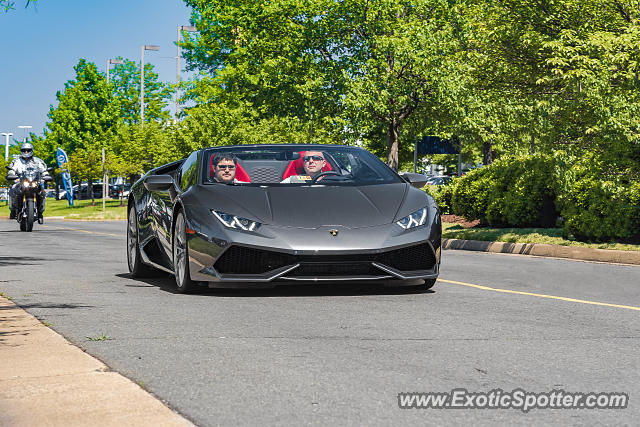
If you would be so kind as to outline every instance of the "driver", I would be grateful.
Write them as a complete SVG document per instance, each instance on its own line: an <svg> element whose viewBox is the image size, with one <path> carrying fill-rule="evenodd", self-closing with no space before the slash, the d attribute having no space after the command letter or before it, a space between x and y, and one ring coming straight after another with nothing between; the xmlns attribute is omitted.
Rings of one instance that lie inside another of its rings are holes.
<svg viewBox="0 0 640 427"><path fill-rule="evenodd" d="M322 152L320 151L307 151L303 157L303 167L306 175L293 175L286 178L280 183L302 183L310 181L315 177L322 172L322 170L326 164L326 161Z"/></svg>
<svg viewBox="0 0 640 427"><path fill-rule="evenodd" d="M19 176L28 168L34 168L41 173L41 178L48 176L47 165L39 158L33 156L33 144L26 142L22 144L20 150L21 156L13 160L9 167L9 173L12 171ZM19 198L20 190L20 183L18 182L9 190L10 210L10 218L14 220L20 209L20 202ZM45 206L45 190L43 185L40 192L36 197L38 205L38 222L43 223L43 214Z"/></svg>

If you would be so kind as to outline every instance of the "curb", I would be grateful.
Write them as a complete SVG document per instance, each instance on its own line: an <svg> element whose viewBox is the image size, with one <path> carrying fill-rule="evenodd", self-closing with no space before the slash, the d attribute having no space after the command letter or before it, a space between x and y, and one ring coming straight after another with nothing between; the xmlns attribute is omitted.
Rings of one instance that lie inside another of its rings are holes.
<svg viewBox="0 0 640 427"><path fill-rule="evenodd" d="M443 249L451 249L477 251L498 253L528 255L572 259L577 260L624 264L640 265L640 251L627 251L578 247L544 244L518 243L496 242L471 240L451 239L442 239L442 245Z"/></svg>

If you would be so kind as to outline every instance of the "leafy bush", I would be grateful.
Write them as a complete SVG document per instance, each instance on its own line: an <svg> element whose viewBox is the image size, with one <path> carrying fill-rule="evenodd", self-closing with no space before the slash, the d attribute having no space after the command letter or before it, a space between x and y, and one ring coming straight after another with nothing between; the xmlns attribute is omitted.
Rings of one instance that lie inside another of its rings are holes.
<svg viewBox="0 0 640 427"><path fill-rule="evenodd" d="M549 227L555 225L557 213L554 203L559 185L556 170L557 162L550 156L538 154L519 157L501 159L488 166L471 172L459 180L453 192L451 206L454 213L470 220L479 219L482 224L495 226L532 227Z"/></svg>
<svg viewBox="0 0 640 427"><path fill-rule="evenodd" d="M433 185L428 185L423 187L424 191L431 195L435 200L440 210L441 214L452 214L451 201L457 180L455 178L452 182L446 185L437 186Z"/></svg>
<svg viewBox="0 0 640 427"><path fill-rule="evenodd" d="M640 242L640 182L627 184L599 179L592 175L587 175L569 183L567 191L560 198L561 213L565 220L564 228L566 234L572 234L576 239L584 241L601 241L619 240L633 242Z"/></svg>

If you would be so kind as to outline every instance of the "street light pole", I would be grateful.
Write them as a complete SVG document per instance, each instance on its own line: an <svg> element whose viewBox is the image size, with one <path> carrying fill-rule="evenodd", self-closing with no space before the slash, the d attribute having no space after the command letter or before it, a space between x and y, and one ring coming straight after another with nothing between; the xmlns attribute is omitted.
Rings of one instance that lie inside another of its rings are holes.
<svg viewBox="0 0 640 427"><path fill-rule="evenodd" d="M189 32L195 32L197 31L196 27L192 26L178 26L177 37L177 52L176 59L177 83L176 90L175 107L175 111L176 121L178 120L180 111L179 102L179 95L180 91L179 87L180 81L180 61L181 51L179 43L180 43L180 36L182 31Z"/></svg>
<svg viewBox="0 0 640 427"><path fill-rule="evenodd" d="M23 143L26 143L26 129L30 129L33 127L29 125L19 125L18 128L23 129L25 129L25 137L24 135Z"/></svg>
<svg viewBox="0 0 640 427"><path fill-rule="evenodd" d="M154 45L142 45L141 48L141 79L140 102L140 106L141 128L144 123L144 51L147 50L158 51L160 46Z"/></svg>
<svg viewBox="0 0 640 427"><path fill-rule="evenodd" d="M108 59L107 62L107 84L111 83L110 82L110 64L123 64L123 60L115 59Z"/></svg>
<svg viewBox="0 0 640 427"><path fill-rule="evenodd" d="M12 133L0 133L0 134L5 136L5 161L8 161L9 151L9 137L13 135Z"/></svg>
<svg viewBox="0 0 640 427"><path fill-rule="evenodd" d="M106 149L102 148L102 158L103 186L103 195L102 199L103 205L102 210L105 211L106 207L106 201L108 185L108 178L106 173L105 162L105 150ZM110 85L110 64L123 64L123 60L115 59L107 59L107 84Z"/></svg>

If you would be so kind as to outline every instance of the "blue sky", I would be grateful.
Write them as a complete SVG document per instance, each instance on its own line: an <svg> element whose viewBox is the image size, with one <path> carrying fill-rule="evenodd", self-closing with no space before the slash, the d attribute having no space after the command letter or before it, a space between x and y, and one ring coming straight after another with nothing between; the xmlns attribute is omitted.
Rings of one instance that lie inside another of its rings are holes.
<svg viewBox="0 0 640 427"><path fill-rule="evenodd" d="M104 72L107 59L119 57L140 61L140 47L144 44L153 44L161 46L159 52L145 51L145 63L153 64L160 80L173 83L176 79L176 48L177 26L188 25L191 11L181 0L41 0L25 9L25 0L16 0L16 9L5 13L0 11L0 124L0 132L10 132L21 141L26 133L18 125L33 125L32 132L42 135L50 105L56 105L56 92L63 89L66 81L74 78L74 67L81 57L93 62ZM184 78L184 58L180 77ZM0 144L4 145L4 137L0 134Z"/></svg>

